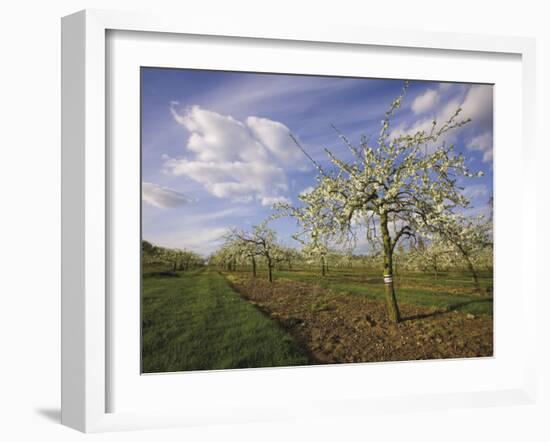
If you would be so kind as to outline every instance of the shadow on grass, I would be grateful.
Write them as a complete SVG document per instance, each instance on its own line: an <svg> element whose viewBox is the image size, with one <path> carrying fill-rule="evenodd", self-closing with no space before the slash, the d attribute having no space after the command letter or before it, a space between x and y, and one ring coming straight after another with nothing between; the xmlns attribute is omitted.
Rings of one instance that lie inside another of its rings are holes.
<svg viewBox="0 0 550 442"><path fill-rule="evenodd" d="M401 322L430 318L431 317L438 317L447 314L451 313L453 311L461 309L463 307L474 304L482 303L486 303L493 302L493 298L487 298L485 299L478 299L454 304L450 305L443 310L438 310L434 312L429 313L419 314L407 317L401 319Z"/></svg>

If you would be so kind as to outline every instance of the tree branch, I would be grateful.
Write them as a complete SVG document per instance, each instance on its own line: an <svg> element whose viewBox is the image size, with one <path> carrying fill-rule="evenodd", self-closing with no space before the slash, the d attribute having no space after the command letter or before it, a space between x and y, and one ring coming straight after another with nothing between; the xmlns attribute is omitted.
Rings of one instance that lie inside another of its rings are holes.
<svg viewBox="0 0 550 442"><path fill-rule="evenodd" d="M403 235L405 235L410 238L415 236L410 227L410 226L406 225L399 230L394 239L391 246L393 252L394 249L400 239Z"/></svg>

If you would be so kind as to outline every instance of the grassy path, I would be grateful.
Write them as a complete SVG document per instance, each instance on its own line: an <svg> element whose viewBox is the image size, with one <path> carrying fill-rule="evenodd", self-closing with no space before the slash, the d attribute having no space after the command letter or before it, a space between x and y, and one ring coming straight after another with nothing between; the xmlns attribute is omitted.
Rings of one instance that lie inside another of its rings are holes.
<svg viewBox="0 0 550 442"><path fill-rule="evenodd" d="M155 276L143 278L142 297L142 369L144 373L196 370L301 365L309 363L308 357L289 334L234 292L225 279L214 270L209 268L186 272L177 276Z"/></svg>

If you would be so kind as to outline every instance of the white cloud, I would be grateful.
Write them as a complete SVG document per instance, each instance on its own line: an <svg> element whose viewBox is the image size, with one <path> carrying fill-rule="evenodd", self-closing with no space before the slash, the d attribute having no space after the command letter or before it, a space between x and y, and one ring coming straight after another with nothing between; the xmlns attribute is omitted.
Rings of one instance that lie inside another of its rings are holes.
<svg viewBox="0 0 550 442"><path fill-rule="evenodd" d="M483 153L483 161L487 162L492 160L493 156L493 137L491 132L487 131L471 139L467 145L468 149L480 151Z"/></svg>
<svg viewBox="0 0 550 442"><path fill-rule="evenodd" d="M415 114L420 114L425 113L434 108L438 104L440 97L437 91L432 89L428 89L425 93L416 97L412 104L411 108Z"/></svg>
<svg viewBox="0 0 550 442"><path fill-rule="evenodd" d="M470 150L477 150L483 152L483 162L490 162L493 158L493 137L492 133L493 123L493 91L491 86L480 86L472 86L469 90L461 106L463 110L462 115L467 118L471 118L474 125L477 129L478 135L471 139L467 146Z"/></svg>
<svg viewBox="0 0 550 442"><path fill-rule="evenodd" d="M303 153L299 150L290 137L290 130L284 124L264 118L252 117L248 117L245 122L254 135L264 146L268 148L271 153L284 164L288 165L303 162Z"/></svg>
<svg viewBox="0 0 550 442"><path fill-rule="evenodd" d="M193 158L184 157L166 159L165 164L166 171L174 175L187 177L203 185L208 192L220 198L227 198L233 201L246 202L256 200L265 205L269 205L276 201L284 201L283 193L288 190L285 168L297 168L302 165L300 151L293 143L289 135L289 129L281 123L263 118L253 117L247 118L245 123L235 119L194 105L181 114L172 108L173 118L190 132L186 148L193 154Z"/></svg>
<svg viewBox="0 0 550 442"><path fill-rule="evenodd" d="M456 121L461 121L469 118L473 121L464 127L470 134L481 133L467 143L467 147L472 150L478 150L483 152L483 161L490 161L492 157L492 134L493 100L492 87L487 85L473 85L468 88L463 99L453 98L439 105L434 115L427 118L421 118L411 122L403 122L399 124L391 131L390 136L395 137L406 134L413 135L419 131L430 132L434 117L439 127L453 115L459 107L463 110ZM456 138L456 131L450 131L442 138L449 143L454 142ZM421 98L426 97L427 93L416 98L415 102ZM428 150L432 150L435 146L429 145Z"/></svg>
<svg viewBox="0 0 550 442"><path fill-rule="evenodd" d="M493 118L493 96L492 87L487 85L475 85L470 87L462 104L461 105L462 111L461 116L464 118L471 118L474 123L483 123Z"/></svg>
<svg viewBox="0 0 550 442"><path fill-rule="evenodd" d="M461 105L460 101L456 100L450 100L439 108L436 114L427 118L422 118L413 122L411 125L404 122L400 124L391 132L391 136L394 137L407 134L412 135L420 131L428 133L431 131L434 118L439 126L449 119ZM449 139L448 135L446 139Z"/></svg>
<svg viewBox="0 0 550 442"><path fill-rule="evenodd" d="M273 197L278 196L278 191L287 191L286 178L283 170L279 167L261 162L245 162L241 161L229 162L211 162L191 161L184 158L168 160L165 165L173 175L186 176L203 185L211 194L220 198L228 198L236 201L247 202L255 198L259 199L269 196Z"/></svg>
<svg viewBox="0 0 550 442"><path fill-rule="evenodd" d="M196 159L202 161L226 162L239 160L248 161L259 161L267 159L267 153L264 147L250 135L248 128L241 122L229 116L225 116L193 105L182 115L178 114L172 107L172 113L176 121L187 129L191 134L187 143L187 148L196 154Z"/></svg>
<svg viewBox="0 0 550 442"><path fill-rule="evenodd" d="M149 204L159 208L173 208L182 206L191 201L188 197L174 190L148 182L142 182L142 200Z"/></svg>

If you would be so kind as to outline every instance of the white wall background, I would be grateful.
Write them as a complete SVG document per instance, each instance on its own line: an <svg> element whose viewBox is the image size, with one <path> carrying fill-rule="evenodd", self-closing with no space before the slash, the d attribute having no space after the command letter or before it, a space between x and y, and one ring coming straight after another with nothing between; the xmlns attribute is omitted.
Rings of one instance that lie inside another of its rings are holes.
<svg viewBox="0 0 550 442"><path fill-rule="evenodd" d="M359 421L343 419L319 422L304 422L109 434L86 436L59 425L60 285L60 17L83 8L106 8L128 10L165 10L184 16L196 14L226 16L228 20L315 21L324 26L333 23L363 25L394 29L398 28L529 36L537 37L539 157L538 172L531 183L539 191L539 231L532 236L539 244L537 266L540 276L544 270L543 251L548 250L548 236L543 229L548 209L541 204L548 190L548 140L543 136L550 114L544 102L549 97L550 49L549 13L542 1L501 2L421 0L364 1L340 0L336 2L285 0L270 1L212 0L170 2L165 0L71 0L44 1L18 0L0 6L0 235L0 439L7 441L38 440L74 441L90 437L100 441L197 440L357 440L500 440L549 440L550 392L549 326L544 313L550 310L547 288L539 281L540 400L538 405L532 406L372 416Z"/></svg>

